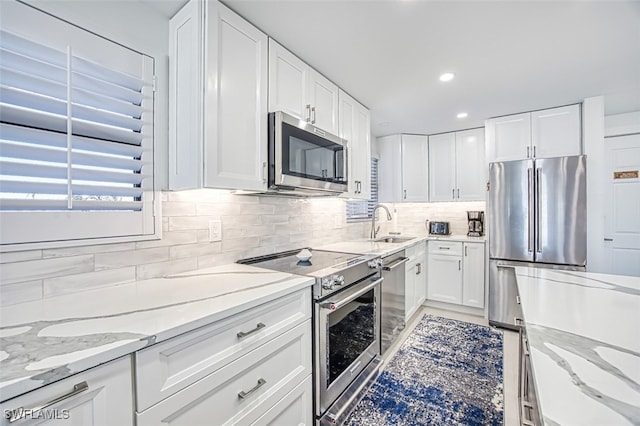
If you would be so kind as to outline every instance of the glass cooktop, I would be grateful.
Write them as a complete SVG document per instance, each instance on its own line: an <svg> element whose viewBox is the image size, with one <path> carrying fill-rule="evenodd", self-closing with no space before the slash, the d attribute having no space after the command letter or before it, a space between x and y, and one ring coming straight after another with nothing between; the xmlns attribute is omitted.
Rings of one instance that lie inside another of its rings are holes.
<svg viewBox="0 0 640 426"><path fill-rule="evenodd" d="M307 261L299 261L296 256L302 249L270 255L240 260L237 263L249 264L263 268L300 275L314 276L323 274L316 273L329 268L338 270L346 268L354 264L359 263L365 260L363 256L358 254L308 249L312 254L312 257Z"/></svg>

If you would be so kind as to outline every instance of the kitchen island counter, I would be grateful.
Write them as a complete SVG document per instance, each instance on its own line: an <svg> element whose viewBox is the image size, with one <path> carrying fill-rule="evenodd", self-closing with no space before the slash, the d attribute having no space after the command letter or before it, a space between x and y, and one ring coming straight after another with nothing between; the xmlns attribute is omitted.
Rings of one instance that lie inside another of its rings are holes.
<svg viewBox="0 0 640 426"><path fill-rule="evenodd" d="M485 243L485 237L471 237L464 235L455 235L441 236L427 235L413 236L400 234L402 235L391 235L391 237L412 238L407 241L396 243L390 243L379 241L373 241L369 239L353 240L334 243L315 248L317 249L339 251L360 254L374 254L384 257L422 242L431 240L463 242L472 242Z"/></svg>
<svg viewBox="0 0 640 426"><path fill-rule="evenodd" d="M515 267L517 283L529 345L531 362L540 415L546 425L625 425L640 424L640 331L640 278L580 272L522 267Z"/></svg>
<svg viewBox="0 0 640 426"><path fill-rule="evenodd" d="M241 264L231 264L201 270L77 293L4 307L0 312L0 402L85 370L222 319L312 285L313 279Z"/></svg>

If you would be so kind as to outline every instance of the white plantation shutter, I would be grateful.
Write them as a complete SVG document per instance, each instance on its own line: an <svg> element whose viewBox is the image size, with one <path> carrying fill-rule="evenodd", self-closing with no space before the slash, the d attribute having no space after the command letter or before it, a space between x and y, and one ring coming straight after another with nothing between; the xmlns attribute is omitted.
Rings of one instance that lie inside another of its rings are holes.
<svg viewBox="0 0 640 426"><path fill-rule="evenodd" d="M0 219L2 244L8 244L145 235L153 232L153 58L137 53L45 14L46 30L63 30L62 36L51 42L35 32L34 37L4 29L0 31ZM26 14L41 13L27 8ZM90 57L93 48L96 58Z"/></svg>
<svg viewBox="0 0 640 426"><path fill-rule="evenodd" d="M346 204L346 214L347 220L370 219L372 218L373 208L378 202L378 160L375 158L371 158L371 191L369 200L355 201L348 201Z"/></svg>

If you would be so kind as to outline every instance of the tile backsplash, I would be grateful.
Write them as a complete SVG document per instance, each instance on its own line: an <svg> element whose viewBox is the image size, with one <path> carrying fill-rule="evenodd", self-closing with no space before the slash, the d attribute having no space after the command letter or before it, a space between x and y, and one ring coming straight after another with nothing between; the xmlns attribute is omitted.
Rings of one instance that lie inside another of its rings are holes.
<svg viewBox="0 0 640 426"><path fill-rule="evenodd" d="M368 237L371 222L345 223L345 200L333 198L315 198L301 199L261 196L234 195L227 191L215 190L162 192L162 217L163 235L161 240L0 253L0 305L7 305L140 280L161 277L166 275L234 262L239 259L299 248ZM484 210L484 203L388 203L395 219L387 222L384 214L380 215L381 232L397 230L407 235L425 235L424 219L451 221L453 233L466 234L466 210ZM209 220L222 220L222 242L209 242Z"/></svg>

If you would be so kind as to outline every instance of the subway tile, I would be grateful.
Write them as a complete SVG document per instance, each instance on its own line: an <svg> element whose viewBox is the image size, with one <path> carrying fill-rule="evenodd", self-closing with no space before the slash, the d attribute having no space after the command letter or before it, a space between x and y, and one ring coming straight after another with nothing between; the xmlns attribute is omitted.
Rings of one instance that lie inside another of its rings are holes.
<svg viewBox="0 0 640 426"><path fill-rule="evenodd" d="M224 252L219 254L211 255L201 256L197 258L197 265L198 269L210 267L223 265L233 263L240 259L245 258L242 254L241 249L236 251Z"/></svg>
<svg viewBox="0 0 640 426"><path fill-rule="evenodd" d="M242 214L243 209L246 208L242 205L237 203L232 204L230 203L196 203L196 210L198 216L215 216L219 217L225 215L237 215Z"/></svg>
<svg viewBox="0 0 640 426"><path fill-rule="evenodd" d="M21 251L0 253L0 264L40 259L42 258L42 250L31 250L29 251Z"/></svg>
<svg viewBox="0 0 640 426"><path fill-rule="evenodd" d="M167 217L176 216L192 216L196 215L196 204L192 202L181 202L175 201L173 202L166 202L162 203L162 215Z"/></svg>
<svg viewBox="0 0 640 426"><path fill-rule="evenodd" d="M153 263L161 261L169 260L169 247L158 247L156 248L151 248L112 253L96 254L95 257L95 269L97 270L118 268Z"/></svg>
<svg viewBox="0 0 640 426"><path fill-rule="evenodd" d="M221 250L221 242L202 242L204 243L180 245L173 246L169 248L169 255L170 259L177 259L188 258L219 253Z"/></svg>
<svg viewBox="0 0 640 426"><path fill-rule="evenodd" d="M179 217L169 217L169 231L188 230L205 229L209 229L209 220L216 220L220 217L210 216L181 216Z"/></svg>
<svg viewBox="0 0 640 426"><path fill-rule="evenodd" d="M275 225L250 225L246 226L236 227L229 225L225 225L223 222L223 231L222 235L223 239L230 239L246 237L259 237L269 235L275 234Z"/></svg>
<svg viewBox="0 0 640 426"><path fill-rule="evenodd" d="M125 251L130 251L135 249L135 245L134 241L129 243L122 243L108 244L84 246L49 249L43 250L43 258L47 258L64 257L81 255Z"/></svg>
<svg viewBox="0 0 640 426"><path fill-rule="evenodd" d="M180 259L160 262L158 263L152 263L136 266L136 280L143 280L163 277L165 276L198 269L197 258Z"/></svg>
<svg viewBox="0 0 640 426"><path fill-rule="evenodd" d="M145 241L137 242L135 246L138 249L157 247L161 247L195 243L199 242L198 235L200 231L196 230L188 230L184 231L178 231L164 232L161 239L157 240ZM205 230L206 238L208 241L208 230Z"/></svg>
<svg viewBox="0 0 640 426"><path fill-rule="evenodd" d="M244 216L237 215L233 216L225 215L220 217L223 227L238 227L250 225L262 225L261 216L257 215L242 215Z"/></svg>
<svg viewBox="0 0 640 426"><path fill-rule="evenodd" d="M4 264L0 269L0 281L3 285L26 281L32 281L42 279L92 271L94 267L94 255L84 255L82 256L76 256L27 261Z"/></svg>
<svg viewBox="0 0 640 426"><path fill-rule="evenodd" d="M280 215L268 215L260 216L260 220L262 224L269 225L267 224L287 223L289 222L290 216L287 214L282 214Z"/></svg>
<svg viewBox="0 0 640 426"><path fill-rule="evenodd" d="M260 237L245 237L247 238L227 239L223 239L222 244L222 252L235 251L240 251L252 248L258 247L260 244Z"/></svg>
<svg viewBox="0 0 640 426"><path fill-rule="evenodd" d="M135 281L136 277L136 271L134 266L129 267L77 274L54 278L44 279L44 298L51 297L88 290L96 288L105 287Z"/></svg>
<svg viewBox="0 0 640 426"><path fill-rule="evenodd" d="M264 236L260 237L259 246L264 246L279 245L286 244L290 243L289 234L274 234L272 235Z"/></svg>
<svg viewBox="0 0 640 426"><path fill-rule="evenodd" d="M43 298L43 287L42 280L37 280L33 281L23 282L12 284L0 285L0 306L4 306L38 300Z"/></svg>

